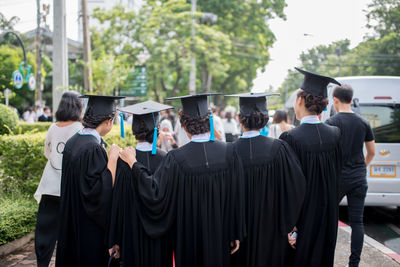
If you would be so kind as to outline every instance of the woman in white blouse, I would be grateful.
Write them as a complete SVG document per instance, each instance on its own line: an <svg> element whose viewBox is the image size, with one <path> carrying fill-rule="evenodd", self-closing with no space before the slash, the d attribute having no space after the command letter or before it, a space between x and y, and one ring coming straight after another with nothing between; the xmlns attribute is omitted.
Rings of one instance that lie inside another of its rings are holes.
<svg viewBox="0 0 400 267"><path fill-rule="evenodd" d="M293 129L295 127L292 125L287 123L288 121L288 115L286 111L282 109L278 110L277 109L273 117L273 123L270 127L268 134L268 137L277 138L279 138L282 133L289 130Z"/></svg>
<svg viewBox="0 0 400 267"><path fill-rule="evenodd" d="M65 144L67 140L79 131L83 127L80 121L82 115L83 103L76 92L70 91L63 94L56 113L55 112L56 122L51 125L47 133L45 141L44 154L48 160L38 187L34 195L39 204L35 234L35 250L37 258L37 266L48 266L50 262L58 235L58 222L60 199L62 155Z"/></svg>

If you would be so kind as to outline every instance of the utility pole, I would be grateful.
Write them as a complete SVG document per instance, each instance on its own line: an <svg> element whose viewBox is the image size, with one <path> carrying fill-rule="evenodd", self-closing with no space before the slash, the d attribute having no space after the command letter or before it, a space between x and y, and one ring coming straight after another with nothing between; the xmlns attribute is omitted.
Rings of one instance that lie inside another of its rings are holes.
<svg viewBox="0 0 400 267"><path fill-rule="evenodd" d="M41 19L40 4L40 0L37 0L37 22L36 43L36 84L37 96L37 100L41 105L43 104L42 89L42 78L41 67L42 63L41 48L41 41L42 43L41 36Z"/></svg>
<svg viewBox="0 0 400 267"><path fill-rule="evenodd" d="M63 91L67 90L68 86L68 57L66 29L66 11L65 0L53 0L54 21L53 44L53 53L52 57L53 65L53 85L52 89L53 101L53 110L57 110L59 102L61 98Z"/></svg>
<svg viewBox="0 0 400 267"><path fill-rule="evenodd" d="M195 94L196 92L196 64L195 45L195 33L196 35L195 28L195 22L196 24L195 18L195 14L196 10L197 0L191 0L191 13L192 17L191 34L191 68L189 80L189 94Z"/></svg>
<svg viewBox="0 0 400 267"><path fill-rule="evenodd" d="M91 92L93 91L92 80L92 73L90 64L91 60L91 51L90 42L89 25L87 8L87 4L86 0L82 0L81 2L82 8L82 14L83 36L83 40L84 50L83 52L85 65L84 68L84 88L87 89Z"/></svg>

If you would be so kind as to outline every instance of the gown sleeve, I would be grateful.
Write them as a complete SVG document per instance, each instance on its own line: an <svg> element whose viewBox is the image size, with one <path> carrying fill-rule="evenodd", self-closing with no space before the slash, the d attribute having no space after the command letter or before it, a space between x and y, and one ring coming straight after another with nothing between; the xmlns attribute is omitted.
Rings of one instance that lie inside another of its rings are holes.
<svg viewBox="0 0 400 267"><path fill-rule="evenodd" d="M126 194L131 186L132 177L131 176L131 170L128 164L119 159L117 163L117 167L115 183L113 190L112 199L112 203L110 221L109 235L108 244L110 248L116 244L121 245L122 240L123 230L121 226L124 225L124 220L127 220L129 218L124 218L124 211L128 209L128 203L133 201L132 198L132 194Z"/></svg>
<svg viewBox="0 0 400 267"><path fill-rule="evenodd" d="M176 217L177 201L177 192L179 184L179 178L183 176L183 172L179 171L179 166L176 162L171 152L163 160L159 167L152 176L150 172L143 164L137 162L132 166L133 179L137 179L133 183L135 190L135 198L138 203L138 214L140 217L144 228L148 235L154 238L158 237L165 233L173 223Z"/></svg>
<svg viewBox="0 0 400 267"><path fill-rule="evenodd" d="M106 229L107 227L111 202L112 192L112 176L107 167L108 159L105 151L101 146L97 145L87 150L86 155L81 157L81 162L82 166L85 171L81 174L81 179L79 179L80 193L81 201L83 208L87 215L103 228Z"/></svg>
<svg viewBox="0 0 400 267"><path fill-rule="evenodd" d="M299 217L306 191L306 180L303 174L300 163L296 155L289 145L285 142L281 140L281 146L278 151L276 160L277 164L277 168L275 178L279 179L277 182L278 204L280 232L282 235L286 235L290 232L296 224Z"/></svg>

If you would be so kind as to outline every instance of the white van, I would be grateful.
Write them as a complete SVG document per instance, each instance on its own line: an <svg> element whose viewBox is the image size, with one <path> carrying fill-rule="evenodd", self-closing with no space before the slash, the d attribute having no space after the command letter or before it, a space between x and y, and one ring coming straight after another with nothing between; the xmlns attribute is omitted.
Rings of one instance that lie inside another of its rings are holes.
<svg viewBox="0 0 400 267"><path fill-rule="evenodd" d="M353 104L353 109L369 122L374 132L376 145L376 154L373 160L367 169L368 191L365 204L367 206L396 206L400 207L400 104L400 77L378 76L358 76L354 77L340 77L336 78L340 83L351 85L354 90L354 98L356 105ZM328 84L328 93L329 103L326 111L321 114L321 120L324 121L336 113L333 107L333 100L332 93L333 89L336 85ZM296 124L293 114L293 104L296 97L294 92L284 106L289 110L289 115L291 115L292 122ZM344 199L340 205L347 205L346 199Z"/></svg>

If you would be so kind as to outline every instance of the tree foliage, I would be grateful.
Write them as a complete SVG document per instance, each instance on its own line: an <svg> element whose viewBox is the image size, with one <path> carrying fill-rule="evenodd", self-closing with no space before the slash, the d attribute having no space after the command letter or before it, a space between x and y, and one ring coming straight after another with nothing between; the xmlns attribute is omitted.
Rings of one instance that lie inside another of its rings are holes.
<svg viewBox="0 0 400 267"><path fill-rule="evenodd" d="M370 75L393 76L400 76L400 2L392 0L373 0L369 6L369 10L367 14L368 24L367 26L375 31L374 36L366 36L365 40L352 49L349 48L350 44L349 40L338 41L328 45L321 45L304 52L300 56L301 62L300 67L308 70L335 77L340 76L366 76ZM301 85L302 75L293 70L289 70L286 78L279 90L282 96L282 101Z"/></svg>
<svg viewBox="0 0 400 267"><path fill-rule="evenodd" d="M34 91L29 90L26 82L21 89L17 89L13 87L11 79L12 79L12 74L15 70L19 69L19 65L23 61L23 57L21 47L13 48L8 45L2 45L0 48L0 92L4 92L5 88L9 88L13 93L10 99L10 105L19 108L20 112L29 106L34 104ZM27 52L27 63L32 66L31 73L35 73L36 62L35 61L35 57L33 53ZM42 73L46 73L43 69Z"/></svg>
<svg viewBox="0 0 400 267"><path fill-rule="evenodd" d="M164 97L187 93L190 68L190 59L194 50L197 60L197 92L212 90L227 93L248 89L256 75L257 69L266 65L269 59L268 49L274 41L274 37L267 24L267 19L277 16L283 17L284 0L245 1L241 0L225 1L198 1L198 10L195 14L196 22L196 35L192 47L191 32L191 6L187 1L179 0L147 1L138 13L126 10L121 6L115 6L112 10L96 9L93 16L104 26L92 29L93 57L98 58L103 52L117 56L127 56L126 61L132 69L135 65L145 64L147 68L149 96L161 101ZM217 24L201 23L205 12L212 12L218 16Z"/></svg>

